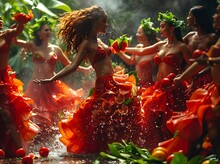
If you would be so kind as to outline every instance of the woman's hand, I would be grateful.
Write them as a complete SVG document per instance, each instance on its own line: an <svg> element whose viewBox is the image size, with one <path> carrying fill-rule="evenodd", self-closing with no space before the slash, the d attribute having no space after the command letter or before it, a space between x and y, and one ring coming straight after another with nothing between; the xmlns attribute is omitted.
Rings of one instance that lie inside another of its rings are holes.
<svg viewBox="0 0 220 164"><path fill-rule="evenodd" d="M32 81L36 83L39 84L45 84L53 82L54 81L50 78L51 79L36 79Z"/></svg>
<svg viewBox="0 0 220 164"><path fill-rule="evenodd" d="M190 61L195 62L197 62L202 65L207 65L209 60L210 59L206 56L201 56L203 57L199 57L195 59L190 59Z"/></svg>
<svg viewBox="0 0 220 164"><path fill-rule="evenodd" d="M173 81L174 87L178 87L182 82L182 80L180 76L178 76L174 78Z"/></svg>

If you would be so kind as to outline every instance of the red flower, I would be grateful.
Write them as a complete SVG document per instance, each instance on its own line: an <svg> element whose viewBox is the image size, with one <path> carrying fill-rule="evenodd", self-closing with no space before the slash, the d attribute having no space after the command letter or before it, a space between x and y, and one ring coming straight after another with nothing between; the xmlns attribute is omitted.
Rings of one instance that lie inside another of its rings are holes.
<svg viewBox="0 0 220 164"><path fill-rule="evenodd" d="M26 23L30 21L34 16L31 10L30 10L28 14L22 13L15 13L14 16L14 20L18 21L19 22L25 22Z"/></svg>
<svg viewBox="0 0 220 164"><path fill-rule="evenodd" d="M114 53L116 53L120 51L119 46L119 44L117 40L116 40L112 43L111 47L111 51Z"/></svg>
<svg viewBox="0 0 220 164"><path fill-rule="evenodd" d="M128 44L131 39L129 38L124 34L125 35L120 36L120 37L113 41L112 40L111 49L113 53L116 53L120 51L125 51L126 47L128 47Z"/></svg>
<svg viewBox="0 0 220 164"><path fill-rule="evenodd" d="M193 58L197 58L201 56L205 55L206 52L198 49L194 51L193 54Z"/></svg>

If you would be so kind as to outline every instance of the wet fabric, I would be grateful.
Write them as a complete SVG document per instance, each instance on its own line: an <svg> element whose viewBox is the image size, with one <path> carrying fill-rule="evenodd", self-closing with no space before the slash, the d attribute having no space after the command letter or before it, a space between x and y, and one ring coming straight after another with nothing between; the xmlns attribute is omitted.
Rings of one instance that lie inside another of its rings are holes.
<svg viewBox="0 0 220 164"><path fill-rule="evenodd" d="M78 109L67 119L59 122L59 128L62 136L59 140L67 146L67 151L75 154L79 154L98 153L101 151L106 151L109 144L116 141L119 142L123 140L136 142L138 139L139 126L140 118L140 107L139 101L136 96L137 89L134 82L136 77L130 76L122 72L118 72L113 75L101 77L96 80L94 93L92 95L82 102L79 109Z"/></svg>
<svg viewBox="0 0 220 164"><path fill-rule="evenodd" d="M143 113L142 122L142 131L140 134L141 139L142 137L141 143L138 144L148 149L151 151L156 147L157 147L159 142L165 141L173 136L171 132L167 129L166 124L166 123L170 118L171 117L173 112L181 112L185 110L186 108L185 104L186 100L185 92L186 88L187 88L185 83L184 83L179 87L175 89L171 89L163 88L161 82L156 82L154 85L148 88L142 93L141 98L141 104Z"/></svg>
<svg viewBox="0 0 220 164"><path fill-rule="evenodd" d="M168 120L167 125L168 128L172 134L177 134L172 138L164 142L159 143L159 147L160 146L167 148L169 154L182 150L184 154L186 154L190 155L190 154L194 149L195 151L195 147L191 147L195 144L194 143L198 141L208 133L204 131L205 127L204 126L207 119L210 119L213 107L215 107L219 102L219 98L218 91L214 84L210 83L206 85L206 88L200 88L195 91L192 95L190 99L186 102L187 108L187 110L183 112L179 113L174 113L170 120Z"/></svg>
<svg viewBox="0 0 220 164"><path fill-rule="evenodd" d="M77 90L74 90L70 87L61 81L57 80L51 83L40 85L36 83L31 80L28 85L25 92L27 96L33 99L34 103L33 105L35 114L34 119L37 122L43 122L43 124L48 124L49 127L54 121L58 123L59 116L58 116L60 112L67 111L73 111L76 107L82 101L82 97L84 93L85 92L81 89ZM39 54L35 53L32 60L34 64L42 63L46 63L42 66L42 70L45 68L51 67L56 65L58 58L57 59L57 54L53 54L49 59L46 59Z"/></svg>

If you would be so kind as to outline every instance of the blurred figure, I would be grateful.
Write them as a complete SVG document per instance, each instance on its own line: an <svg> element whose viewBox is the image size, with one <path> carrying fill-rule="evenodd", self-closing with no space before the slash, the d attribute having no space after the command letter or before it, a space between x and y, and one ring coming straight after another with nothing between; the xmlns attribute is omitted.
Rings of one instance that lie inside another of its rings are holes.
<svg viewBox="0 0 220 164"><path fill-rule="evenodd" d="M138 79L138 83L139 85L142 89L143 90L147 88L152 85L153 85L155 79L155 75L154 75L156 68L156 66L154 62L153 61L155 54L142 56L134 55L131 56L123 53L122 53L118 55L121 57L119 58L121 58L127 63L131 65L135 65L135 70L137 74ZM156 35L157 29L156 30L153 26L153 22L150 21L150 18L146 19L141 20L141 23L137 30L136 36L139 43L136 47L146 47L154 44L159 41L159 40Z"/></svg>
<svg viewBox="0 0 220 164"><path fill-rule="evenodd" d="M207 52L209 49L217 40L218 39L216 35L213 31L213 29L209 15L205 7L203 6L193 6L189 11L189 13L187 19L187 25L195 30L190 32L185 36L184 35L183 41L189 46L191 50L194 55L191 57L195 58L199 56L198 52L199 53ZM204 66L198 65L195 61L190 67L194 69L192 70L191 68L190 74L191 78L193 79L188 82L192 83L189 91L189 95L198 88L199 88L208 83L212 81L212 76L211 78L210 70L205 71L201 71L204 69ZM184 74L179 77L182 80L189 79L188 77L184 78Z"/></svg>
<svg viewBox="0 0 220 164"><path fill-rule="evenodd" d="M19 35L22 31L27 21L22 15L15 25L13 25L11 29L7 29L3 31L0 31L0 91L0 133L1 131L0 140L0 149L4 150L6 154L6 157L16 157L16 150L25 146L25 143L32 140L38 132L39 128L32 122L30 120L32 108L31 107L32 100L26 97L21 93L19 91L19 85L18 80L15 79L15 72L12 71L8 64L11 43L13 38ZM0 30L2 30L4 23L0 16Z"/></svg>
<svg viewBox="0 0 220 164"><path fill-rule="evenodd" d="M51 38L52 34L51 25L52 27L52 22L48 17L44 16L38 20L36 20L36 24L32 25L33 29L33 33L34 39L30 42L17 39L13 43L25 49L32 53L32 57L33 69L32 77L27 87L25 92L27 96L31 97L34 101L34 111L36 115L33 117L33 121L37 123L41 128L41 132L36 139L35 142L43 145L52 143L49 141L54 139L53 135L59 134L57 128L57 124L60 119L60 116L65 116L65 112L72 112L80 103L82 101L83 91L82 89L76 91L71 88L59 80L57 80L50 84L40 85L33 82L34 79L39 78L48 78L54 75L55 71L56 64L59 60L65 67L71 63L60 47L49 42ZM89 71L89 68L84 68L80 66L79 69L85 71Z"/></svg>

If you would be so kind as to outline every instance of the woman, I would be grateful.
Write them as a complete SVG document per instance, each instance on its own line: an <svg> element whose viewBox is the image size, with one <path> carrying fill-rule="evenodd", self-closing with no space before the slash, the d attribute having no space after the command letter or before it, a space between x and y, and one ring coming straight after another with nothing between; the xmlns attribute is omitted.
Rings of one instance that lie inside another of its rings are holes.
<svg viewBox="0 0 220 164"><path fill-rule="evenodd" d="M156 67L153 61L154 54L150 55L142 56L132 55L132 56L122 53L118 55L121 57L119 58L121 58L127 63L131 65L135 65L135 70L137 74L138 79L138 83L142 89L140 90L144 90L144 89L149 87L149 86L153 85L155 76L154 74L156 69ZM137 30L136 36L139 43L136 47L146 47L154 44L160 40L156 37L157 28L156 30L152 25L153 25L153 22L150 21L150 18L146 19L141 20L141 23Z"/></svg>
<svg viewBox="0 0 220 164"><path fill-rule="evenodd" d="M213 80L213 82L207 84L203 87L198 89L193 92L191 98L187 102L187 110L179 115L177 114L171 117L171 118L167 123L168 128L171 132L176 134L174 138L158 144L161 146L167 148L169 155L180 150L185 154L192 157L201 153L204 138L208 135L214 149L214 152L210 151L207 153L216 153L220 157L220 144L219 140L220 134L220 123L219 119L220 115L219 97L220 89L219 71L220 67L220 40L218 39L217 43L211 47L205 56L193 60L197 63L197 64L210 69ZM213 25L214 28L219 29L220 27L220 5L218 5L216 14L213 17L214 22Z"/></svg>
<svg viewBox="0 0 220 164"><path fill-rule="evenodd" d="M196 54L198 55L199 50L206 52L208 51L211 46L212 45L216 42L218 38L217 37L213 31L212 25L210 20L209 15L205 7L201 6L193 6L189 11L189 13L187 19L187 25L195 30L190 32L182 39L188 45L192 52L194 52L195 56L192 57L198 57ZM204 66L199 65L195 62L190 66L193 67L195 71L191 71L191 77L193 77L192 82L192 86L189 93L190 93L201 87L207 83L211 82L212 80L210 73L210 71L206 71L202 72L204 68ZM180 80L184 80L186 79L182 79ZM197 72L201 71L200 73Z"/></svg>
<svg viewBox="0 0 220 164"><path fill-rule="evenodd" d="M4 150L6 154L6 157L16 157L16 150L25 146L24 144L28 141L30 141L35 137L38 132L39 127L37 127L34 123L30 121L31 112L32 110L31 106L32 102L30 98L25 97L22 93L19 92L18 85L14 82L16 82L15 78L15 74L10 68L8 64L11 43L13 38L19 35L23 31L24 26L27 22L24 17L19 17L22 19L17 20L17 24L10 29L5 30L0 32L0 92L0 133L1 131L0 140L0 149ZM0 16L0 30L2 30L4 23Z"/></svg>
<svg viewBox="0 0 220 164"><path fill-rule="evenodd" d="M185 93L186 87L184 84L176 89L169 88L171 85L171 79L177 74L181 73L182 69L182 64L184 60L188 64L190 64L189 60L191 53L187 45L182 42L181 31L181 26L183 25L183 21L177 20L175 16L170 12L165 13L159 13L158 18L160 21L160 30L161 36L166 39L157 43L151 46L146 47L142 48L130 47L126 48L126 53L137 55L142 55L155 54L154 58L154 62L158 65L158 70L156 82L154 85L146 89L142 94L142 99L141 101L143 113L144 116L142 121L143 125L143 130L142 137L143 141L142 145L152 151L156 146L157 148L158 143L167 139L171 137L170 133L166 127L166 122L171 116L174 111L178 112L186 110L185 104L186 98Z"/></svg>
<svg viewBox="0 0 220 164"><path fill-rule="evenodd" d="M33 82L34 79L41 78L49 78L55 74L56 63L59 61L66 66L70 64L69 59L64 54L60 47L49 42L51 38L52 34L51 25L52 27L52 22L45 16L36 21L36 24L32 26L33 34L34 38L33 41L29 42L21 40L15 40L14 43L15 44L26 49L32 53L32 58L33 68L32 79L29 83L27 87L25 92L27 96L31 97L34 101L34 109L35 115L33 119L41 128L41 132L38 137L35 141L43 144L50 143L51 136L55 135L59 132L50 126L56 126L59 120L59 117L68 111L72 112L81 101L83 94L82 90L75 91L65 84L59 80L57 80L52 83L43 85L39 85ZM80 67L81 70L86 70L86 68ZM52 136L52 142L54 139Z"/></svg>
<svg viewBox="0 0 220 164"><path fill-rule="evenodd" d="M209 15L205 7L203 6L193 6L189 11L187 19L187 23L188 27L190 27L194 29L195 30L190 32L185 36L183 37L183 41L189 46L192 52L193 52L198 49L207 52L212 45L217 41L217 37L213 31L212 25L210 20Z"/></svg>
<svg viewBox="0 0 220 164"><path fill-rule="evenodd" d="M137 133L138 121L140 120L138 116L140 112L138 109L139 104L136 97L136 86L131 82L134 80L121 72L114 73L114 71L110 57L110 49L103 44L96 36L100 33L105 33L107 26L107 14L103 9L97 6L92 6L87 8L70 12L63 15L59 20L60 21L58 25L59 29L58 36L62 37L63 42L67 45L67 52L73 51L77 53L71 64L66 67L55 75L48 79L34 80L42 85L42 83L48 83L61 78L75 71L83 60L88 59L96 73L96 80L94 92L90 97L83 101L79 108L66 120L59 121L59 129L62 136L60 139L67 147L67 151L72 153L79 154L98 153L101 151L106 151L108 148L108 144L117 141L124 139L128 141L133 141Z"/></svg>

